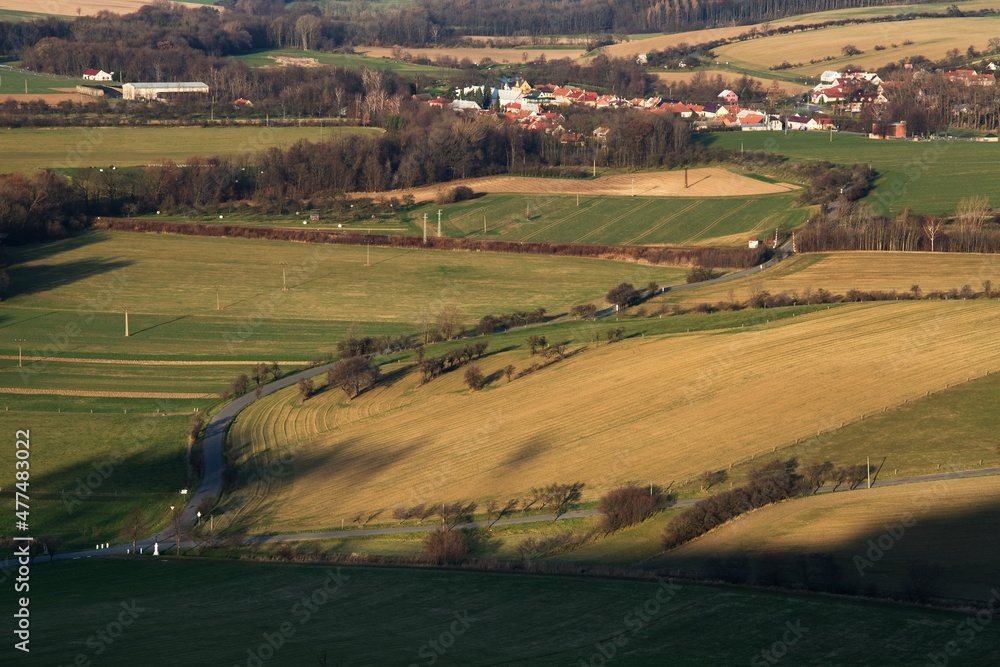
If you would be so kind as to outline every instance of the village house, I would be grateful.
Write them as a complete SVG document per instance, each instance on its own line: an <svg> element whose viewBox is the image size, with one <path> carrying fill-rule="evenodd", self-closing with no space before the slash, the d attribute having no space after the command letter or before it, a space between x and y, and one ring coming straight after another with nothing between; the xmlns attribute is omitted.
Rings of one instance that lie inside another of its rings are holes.
<svg viewBox="0 0 1000 667"><path fill-rule="evenodd" d="M808 130L807 126L810 120L810 118L798 115L791 115L786 118L787 128L790 130Z"/></svg>
<svg viewBox="0 0 1000 667"><path fill-rule="evenodd" d="M725 89L718 94L717 97L722 99L726 105L738 105L739 97L733 90Z"/></svg>
<svg viewBox="0 0 1000 667"><path fill-rule="evenodd" d="M868 135L870 139L905 139L907 135L905 121L890 123L873 123L871 131Z"/></svg>
<svg viewBox="0 0 1000 667"><path fill-rule="evenodd" d="M82 78L85 80L98 81L112 81L114 72L105 72L104 70L88 69L83 74Z"/></svg>
<svg viewBox="0 0 1000 667"><path fill-rule="evenodd" d="M975 70L965 69L956 70L943 73L947 79L952 82L961 82L966 86L970 86L977 85L987 87L996 86L996 79L994 74L978 74Z"/></svg>

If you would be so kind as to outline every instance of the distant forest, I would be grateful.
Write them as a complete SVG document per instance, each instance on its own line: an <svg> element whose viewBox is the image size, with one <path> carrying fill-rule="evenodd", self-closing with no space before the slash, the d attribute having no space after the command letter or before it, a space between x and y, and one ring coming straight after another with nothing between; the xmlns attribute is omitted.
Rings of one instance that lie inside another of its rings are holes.
<svg viewBox="0 0 1000 667"><path fill-rule="evenodd" d="M100 60L109 68L137 80L138 70L156 66L133 60L136 49L165 52L197 52L214 57L235 56L266 48L335 49L371 44L410 46L444 44L471 35L506 36L541 35L603 35L652 32L673 32L720 26L758 23L803 13L844 8L900 4L899 0L686 0L483 0L420 0L408 7L379 7L378 4L328 3L322 6L300 3L287 6L280 0L223 0L224 14L211 7L183 8L159 0L129 15L104 14L67 21L56 19L0 23L0 55L15 55L51 70L78 70L81 59ZM171 57L163 57L163 75L173 66Z"/></svg>

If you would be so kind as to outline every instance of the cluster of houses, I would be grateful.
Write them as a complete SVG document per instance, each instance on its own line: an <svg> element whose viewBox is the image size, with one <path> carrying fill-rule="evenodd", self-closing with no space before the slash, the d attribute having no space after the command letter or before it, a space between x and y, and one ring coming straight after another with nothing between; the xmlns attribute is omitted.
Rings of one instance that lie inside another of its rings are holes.
<svg viewBox="0 0 1000 667"><path fill-rule="evenodd" d="M602 94L575 87L546 84L532 86L522 79L501 81L501 87L488 90L484 85L455 89L455 100L439 97L423 100L427 105L462 113L497 113L509 122L521 125L528 129L558 134L563 143L575 143L584 139L566 131L561 124L565 119L558 110L575 105L598 109L639 109L658 114L671 114L691 121L695 130L725 129L747 131L828 130L832 128L831 120L792 116L783 121L781 117L758 110L741 108L738 94L728 88L717 94L718 103L697 104L657 97L627 99L613 94ZM598 132L607 128L598 128L594 138L601 139ZM484 109L482 105L488 101L490 108Z"/></svg>

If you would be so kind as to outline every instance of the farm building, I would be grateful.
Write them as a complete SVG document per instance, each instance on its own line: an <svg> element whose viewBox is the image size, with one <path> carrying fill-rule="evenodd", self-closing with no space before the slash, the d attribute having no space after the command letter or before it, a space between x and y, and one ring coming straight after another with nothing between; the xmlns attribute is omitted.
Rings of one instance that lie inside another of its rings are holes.
<svg viewBox="0 0 1000 667"><path fill-rule="evenodd" d="M748 249L757 249L760 245L760 240L756 237L751 237L748 241Z"/></svg>
<svg viewBox="0 0 1000 667"><path fill-rule="evenodd" d="M906 121L901 121L894 123L884 123L886 124L873 123L871 132L868 138L875 139L905 139L907 135L906 132Z"/></svg>
<svg viewBox="0 0 1000 667"><path fill-rule="evenodd" d="M127 100L146 99L158 99L161 94L209 94L209 88L206 84L199 82L164 82L160 83L127 83L122 88L123 98Z"/></svg>
<svg viewBox="0 0 1000 667"><path fill-rule="evenodd" d="M85 80L100 81L109 81L113 80L113 72L105 72L104 70L88 69L83 74L82 78Z"/></svg>

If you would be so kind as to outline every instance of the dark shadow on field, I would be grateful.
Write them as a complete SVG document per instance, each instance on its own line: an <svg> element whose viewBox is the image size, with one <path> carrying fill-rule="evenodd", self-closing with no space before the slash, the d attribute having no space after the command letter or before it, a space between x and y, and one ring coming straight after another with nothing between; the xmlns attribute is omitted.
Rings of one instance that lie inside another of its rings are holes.
<svg viewBox="0 0 1000 667"><path fill-rule="evenodd" d="M182 315L180 316L169 319L163 321L131 332L130 336L135 336L144 332L163 326L174 323L187 318L187 315ZM132 315L132 321L135 321L136 315ZM144 317L146 316L140 315L138 317Z"/></svg>
<svg viewBox="0 0 1000 667"><path fill-rule="evenodd" d="M107 240L101 233L88 231L76 234L63 239L45 242L20 245L12 245L4 244L5 252L11 265L27 262L36 262L56 254L75 250Z"/></svg>
<svg viewBox="0 0 1000 667"><path fill-rule="evenodd" d="M217 514L226 526L230 515L240 512L231 528L240 531L250 530L256 525L269 526L273 510L281 500L281 490L289 488L294 484L321 484L320 490L329 489L331 493L349 493L351 489L370 483L376 477L385 475L396 463L416 453L424 444L422 440L397 448L394 441L387 447L378 447L382 443L362 442L355 439L337 440L335 438L321 446L297 447L291 449L288 458L241 466L238 485L225 492ZM391 499L392 506L371 508L358 522L370 521L389 512L397 505L436 501L434 494L437 483L415 480L405 498ZM271 491L266 497L247 495L254 484ZM317 471L322 471L325 475L320 483L314 479L303 482L304 478ZM305 516L303 520L321 521L323 517Z"/></svg>
<svg viewBox="0 0 1000 667"><path fill-rule="evenodd" d="M12 297L42 293L89 278L119 270L131 265L132 261L120 260L108 260L92 258L57 264L40 263L34 260L27 264L23 263L9 267L10 281L8 295ZM108 295L113 296L114 286L109 284ZM95 300L102 299L101 294L95 292L93 296ZM116 307L116 303L102 304L105 307Z"/></svg>
<svg viewBox="0 0 1000 667"><path fill-rule="evenodd" d="M52 315L59 314L60 311L50 311L29 317L20 319L15 321L11 321L5 324L0 324L0 329L2 329L11 326L22 324L22 323L45 317ZM5 319L11 319L0 316L0 323Z"/></svg>
<svg viewBox="0 0 1000 667"><path fill-rule="evenodd" d="M922 603L942 599L956 599L984 602L1000 592L1000 499L992 499L988 505L975 511L928 517L926 507L934 508L933 484L913 484L913 503L901 503L897 508L887 509L880 530L867 532L851 537L835 548L820 550L758 546L743 550L736 547L698 557L675 552L658 557L651 565L663 571L716 581L901 599ZM798 499L785 502L804 502ZM866 493L860 490L849 493Z"/></svg>
<svg viewBox="0 0 1000 667"><path fill-rule="evenodd" d="M537 437L523 445L517 450L509 455L503 462L502 466L522 467L529 464L548 449L552 443L546 439Z"/></svg>
<svg viewBox="0 0 1000 667"><path fill-rule="evenodd" d="M93 547L96 542L120 542L119 533L125 517L132 508L148 506L151 498L173 493L187 486L186 468L182 446L178 445L172 452L158 452L153 449L148 430L144 426L147 420L163 419L156 417L145 417L133 422L134 429L125 432L125 439L114 438L116 456L106 452L86 461L47 470L33 465L31 472L31 502L33 536L51 535L57 538L63 551ZM165 521L169 506L148 516L151 534L155 524ZM0 521L0 534L12 534L13 512ZM13 507L13 486L4 485L0 496L9 498ZM146 446L143 451L127 453L123 451L131 445ZM81 414L67 415L67 419L79 419ZM180 427L177 437L183 437L184 428ZM0 558L4 557L4 548L0 548ZM184 502L178 493L178 502Z"/></svg>

